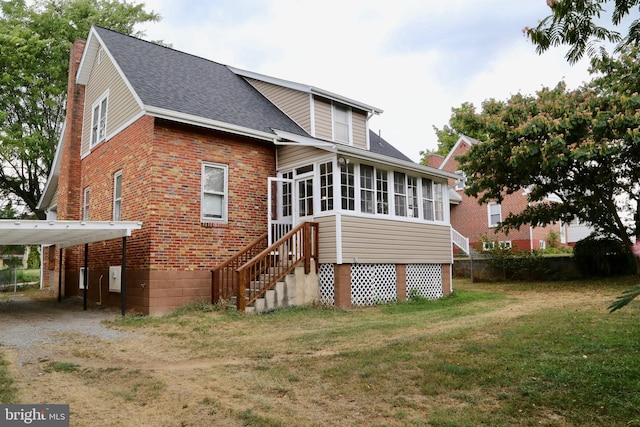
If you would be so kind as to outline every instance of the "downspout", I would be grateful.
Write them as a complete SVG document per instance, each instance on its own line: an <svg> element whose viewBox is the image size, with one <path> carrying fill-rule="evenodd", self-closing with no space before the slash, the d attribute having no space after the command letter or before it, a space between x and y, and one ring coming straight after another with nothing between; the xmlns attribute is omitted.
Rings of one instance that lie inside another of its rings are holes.
<svg viewBox="0 0 640 427"><path fill-rule="evenodd" d="M532 253L534 249L533 244L533 232L532 230L533 228L530 224L529 228L530 240L530 250Z"/></svg>

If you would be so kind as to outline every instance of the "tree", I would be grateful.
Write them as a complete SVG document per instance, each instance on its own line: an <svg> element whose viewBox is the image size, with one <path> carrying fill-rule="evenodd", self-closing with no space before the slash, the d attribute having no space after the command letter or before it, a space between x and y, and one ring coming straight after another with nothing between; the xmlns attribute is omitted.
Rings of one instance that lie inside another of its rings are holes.
<svg viewBox="0 0 640 427"><path fill-rule="evenodd" d="M525 27L524 33L534 44L538 53L543 53L551 47L562 45L569 45L569 50L566 55L568 62L574 64L586 54L593 59L599 59L607 55L606 49L601 42L616 43L615 52L620 53L625 47L637 45L640 40L640 18L632 21L625 37L613 29L608 29L599 25L599 20L606 12L604 5L614 3L610 16L613 26L617 27L626 16L633 16L633 10L640 11L640 0L547 0L547 5L552 9L552 14L546 17L534 28Z"/></svg>
<svg viewBox="0 0 640 427"><path fill-rule="evenodd" d="M24 0L0 1L0 193L12 194L40 219L44 219L44 213L36 209L51 167L65 114L65 101L70 47L75 40L86 37L92 24L102 25L124 33L140 36L133 28L138 23L160 20L158 14L144 11L144 4L121 3L115 0L40 0L28 6Z"/></svg>
<svg viewBox="0 0 640 427"><path fill-rule="evenodd" d="M435 125L433 128L438 138L438 148L434 153L444 156L448 154L462 134L480 140L484 137L482 131L475 122L475 115L474 117L475 108L472 103L467 102L458 107L451 108L452 113L448 125L444 125L442 129L438 129ZM420 152L422 164L427 164L427 156L433 152L426 150Z"/></svg>
<svg viewBox="0 0 640 427"><path fill-rule="evenodd" d="M544 88L532 96L517 94L506 101L490 100L483 102L481 111L474 114L474 119L486 134L485 142L473 146L465 155L458 157L460 168L467 173L467 194L478 198L479 202L502 201L505 195L526 189L529 203L523 212L509 214L499 226L506 231L527 224L542 226L555 221L571 222L575 217L591 225L602 234L616 237L628 250L632 248L632 237L640 228L640 218L637 207L640 196L640 82L637 78L640 72L640 48L625 48L618 58L607 57L590 69L595 79L575 90L568 90L562 81L554 88Z"/></svg>

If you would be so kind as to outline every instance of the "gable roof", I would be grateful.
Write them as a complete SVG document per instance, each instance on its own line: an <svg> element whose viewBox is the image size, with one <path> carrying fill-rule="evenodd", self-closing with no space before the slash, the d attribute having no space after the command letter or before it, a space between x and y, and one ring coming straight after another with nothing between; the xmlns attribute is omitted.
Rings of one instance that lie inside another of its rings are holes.
<svg viewBox="0 0 640 427"><path fill-rule="evenodd" d="M370 151L374 153L383 155L405 161L413 162L411 159L402 153L384 139L378 134L371 130L369 130L369 141Z"/></svg>
<svg viewBox="0 0 640 427"><path fill-rule="evenodd" d="M298 135L308 135L305 131L242 78L237 75L224 65L131 36L126 35L98 26L93 26L87 44L90 48L86 50L91 57L93 36L103 46L147 111L151 106L155 109L208 119L270 134L275 127ZM83 84L88 80L89 65L92 61L83 57L87 64L81 64L78 74L78 83Z"/></svg>
<svg viewBox="0 0 640 427"><path fill-rule="evenodd" d="M457 149L463 142L470 146L472 146L480 143L480 141L462 134L461 134L457 141L440 165L438 169L443 169L446 164L451 158Z"/></svg>

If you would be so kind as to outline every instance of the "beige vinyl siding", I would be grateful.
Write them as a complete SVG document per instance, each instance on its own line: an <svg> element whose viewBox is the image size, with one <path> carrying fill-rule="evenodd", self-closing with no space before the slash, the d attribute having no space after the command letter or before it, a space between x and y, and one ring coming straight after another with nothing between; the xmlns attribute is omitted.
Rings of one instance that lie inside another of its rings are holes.
<svg viewBox="0 0 640 427"><path fill-rule="evenodd" d="M327 154L327 152L313 147L305 146L297 146L290 145L286 146L281 146L277 147L277 159L278 169L281 170L296 166L306 165L314 162L318 156L323 156Z"/></svg>
<svg viewBox="0 0 640 427"><path fill-rule="evenodd" d="M331 103L325 100L314 97L315 133L315 137L331 141L333 140L332 121L332 110Z"/></svg>
<svg viewBox="0 0 640 427"><path fill-rule="evenodd" d="M314 220L319 223L319 243L318 241L319 259L319 263L336 263L337 259L336 250L337 252L336 241L336 215L331 215L333 216L319 217Z"/></svg>
<svg viewBox="0 0 640 427"><path fill-rule="evenodd" d="M352 112L352 126L353 146L358 148L367 149L366 140L366 114L360 111L354 110Z"/></svg>
<svg viewBox="0 0 640 427"><path fill-rule="evenodd" d="M109 90L107 110L107 126L106 133L107 137L141 112L141 108L108 56L103 52L102 62L98 65L98 54L93 65L89 80L86 86L84 110L81 152L84 154L89 151L92 113L92 105Z"/></svg>
<svg viewBox="0 0 640 427"><path fill-rule="evenodd" d="M342 257L344 263L352 263L356 257L359 263L396 263L400 264L415 263L452 263L452 257L450 227L438 225L352 216L343 214L341 219Z"/></svg>
<svg viewBox="0 0 640 427"><path fill-rule="evenodd" d="M256 79L246 78L247 81L270 101L286 114L307 132L311 133L311 121L310 98L309 94L299 91L268 83Z"/></svg>

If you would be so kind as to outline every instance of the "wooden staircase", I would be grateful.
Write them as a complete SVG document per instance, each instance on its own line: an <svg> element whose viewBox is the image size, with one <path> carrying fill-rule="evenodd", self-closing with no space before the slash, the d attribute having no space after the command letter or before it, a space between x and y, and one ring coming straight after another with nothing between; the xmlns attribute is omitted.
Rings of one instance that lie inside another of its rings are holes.
<svg viewBox="0 0 640 427"><path fill-rule="evenodd" d="M283 306L307 304L317 300L318 246L318 223L306 222L293 229L271 246L266 247L266 234L257 239L241 251L212 271L212 303L216 304L225 301L234 302L239 312L252 311L261 312Z"/></svg>

